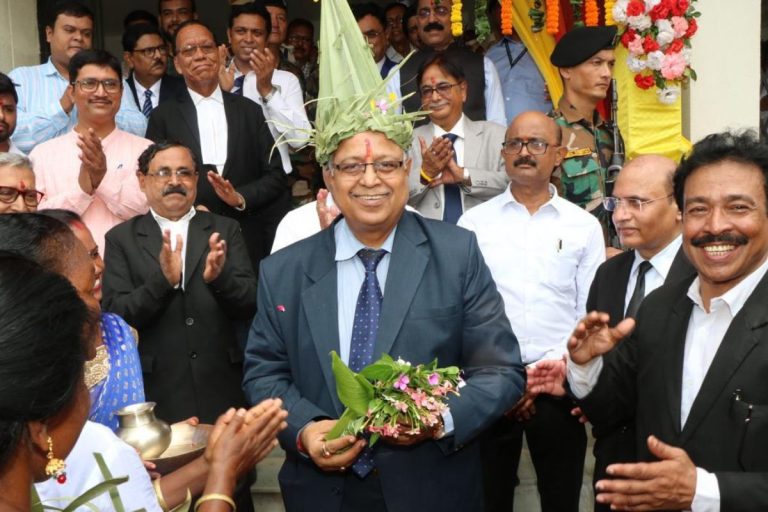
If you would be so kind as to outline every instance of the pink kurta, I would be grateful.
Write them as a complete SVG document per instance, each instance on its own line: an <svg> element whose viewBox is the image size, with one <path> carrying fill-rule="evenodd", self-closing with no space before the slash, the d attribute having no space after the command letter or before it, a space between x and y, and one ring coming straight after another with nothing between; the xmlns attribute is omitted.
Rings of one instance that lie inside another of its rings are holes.
<svg viewBox="0 0 768 512"><path fill-rule="evenodd" d="M78 135L74 130L36 146L30 154L36 178L36 188L46 194L38 209L58 208L70 210L80 214L91 232L103 256L105 233L114 226L137 215L146 213L148 209L145 195L141 192L136 174L139 155L153 142L118 129L116 129L101 141L107 162L107 172L93 195L86 194L77 183L80 170L80 150L77 145Z"/></svg>

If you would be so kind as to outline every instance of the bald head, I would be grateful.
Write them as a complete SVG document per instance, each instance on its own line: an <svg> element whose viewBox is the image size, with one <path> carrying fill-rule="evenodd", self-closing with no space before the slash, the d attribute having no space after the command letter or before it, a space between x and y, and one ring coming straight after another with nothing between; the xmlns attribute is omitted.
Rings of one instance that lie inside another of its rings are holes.
<svg viewBox="0 0 768 512"><path fill-rule="evenodd" d="M638 251L644 259L649 259L662 250L672 241L679 236L681 229L681 220L680 213L674 201L672 181L676 166L675 161L660 155L650 154L636 157L623 168L616 181L613 196L619 199L620 206L614 210L613 217L622 245Z"/></svg>
<svg viewBox="0 0 768 512"><path fill-rule="evenodd" d="M553 171L561 163L565 153L565 148L561 147L562 134L560 128L553 119L538 111L528 111L520 114L514 119L507 130L505 137L505 145L502 151L506 171L510 181L512 193L518 201L522 201L521 196L523 190L535 197L549 198L549 183Z"/></svg>
<svg viewBox="0 0 768 512"><path fill-rule="evenodd" d="M556 145L560 145L562 141L562 132L559 125L554 120L554 119L539 111L527 111L521 113L514 118L507 131L507 138L509 138L510 131L514 128L518 131L523 127L535 127L545 132L554 141Z"/></svg>

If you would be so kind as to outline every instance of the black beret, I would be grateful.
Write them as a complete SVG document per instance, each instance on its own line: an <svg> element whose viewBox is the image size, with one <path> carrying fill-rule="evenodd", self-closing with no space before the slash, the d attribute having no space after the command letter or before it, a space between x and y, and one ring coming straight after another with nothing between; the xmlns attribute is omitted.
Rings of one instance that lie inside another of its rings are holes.
<svg viewBox="0 0 768 512"><path fill-rule="evenodd" d="M616 26L601 26L597 27L578 27L565 34L556 45L549 59L554 66L562 68L572 67L581 64L603 49L613 49L615 45L614 41L617 31Z"/></svg>

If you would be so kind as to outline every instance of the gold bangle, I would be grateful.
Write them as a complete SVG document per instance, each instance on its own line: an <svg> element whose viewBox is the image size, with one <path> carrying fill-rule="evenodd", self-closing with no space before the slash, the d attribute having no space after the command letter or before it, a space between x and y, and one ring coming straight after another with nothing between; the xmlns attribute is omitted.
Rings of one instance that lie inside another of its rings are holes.
<svg viewBox="0 0 768 512"><path fill-rule="evenodd" d="M157 499L158 503L163 512L169 512L170 509L166 502L161 488L160 483L161 478L160 477L152 481L152 483Z"/></svg>
<svg viewBox="0 0 768 512"><path fill-rule="evenodd" d="M218 493L209 493L211 494L206 494L200 497L197 501L194 508L194 512L197 512L202 503L207 501L218 500L225 501L231 507L233 512L237 510L236 504L232 498L224 494Z"/></svg>
<svg viewBox="0 0 768 512"><path fill-rule="evenodd" d="M435 178L432 178L426 174L423 168L421 169L420 170L420 175L427 183L431 183L434 179Z"/></svg>

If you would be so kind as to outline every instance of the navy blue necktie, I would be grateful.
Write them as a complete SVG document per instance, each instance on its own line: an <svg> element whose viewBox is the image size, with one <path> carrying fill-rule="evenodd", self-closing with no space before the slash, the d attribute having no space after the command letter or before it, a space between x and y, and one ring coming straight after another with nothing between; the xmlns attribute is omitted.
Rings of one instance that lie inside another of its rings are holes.
<svg viewBox="0 0 768 512"><path fill-rule="evenodd" d="M386 56L384 62L380 71L380 74L382 79L386 79L388 77L390 70L397 64Z"/></svg>
<svg viewBox="0 0 768 512"><path fill-rule="evenodd" d="M150 114L153 109L151 98L152 94L153 94L151 90L145 90L144 94L145 98L142 108L142 113L148 118Z"/></svg>
<svg viewBox="0 0 768 512"><path fill-rule="evenodd" d="M358 372L373 362L374 349L383 297L376 273L376 268L386 252L385 250L362 249L357 253L365 268L365 277L359 293L355 311L350 347L349 366L351 370ZM352 470L359 478L364 478L374 469L374 462L370 449L367 445L352 465Z"/></svg>
<svg viewBox="0 0 768 512"><path fill-rule="evenodd" d="M232 93L241 96L243 95L243 85L245 77L245 75L241 75L235 79L233 84Z"/></svg>
<svg viewBox="0 0 768 512"><path fill-rule="evenodd" d="M449 223L456 224L463 211L461 197L461 191L459 185L455 184L443 184L444 194L444 201L443 216L442 220ZM458 137L456 134L448 133L441 136L451 141L452 145L454 144ZM456 163L457 159L454 147L454 154L453 158Z"/></svg>

